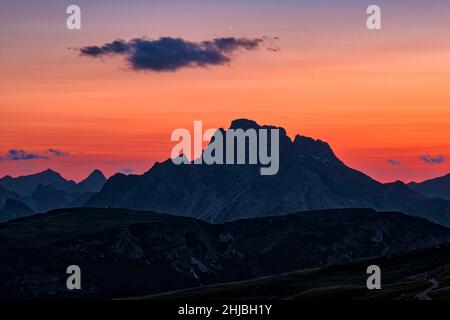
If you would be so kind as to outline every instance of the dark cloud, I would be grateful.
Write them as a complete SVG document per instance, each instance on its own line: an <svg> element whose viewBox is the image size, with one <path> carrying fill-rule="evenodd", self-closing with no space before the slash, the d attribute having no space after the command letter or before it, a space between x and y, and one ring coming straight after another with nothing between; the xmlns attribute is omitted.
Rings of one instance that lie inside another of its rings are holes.
<svg viewBox="0 0 450 320"><path fill-rule="evenodd" d="M205 41L201 43L201 47L207 48L211 50L216 50L224 52L232 52L242 48L246 50L253 50L258 48L258 46L265 40L258 38L254 39L229 37L227 38L217 38L211 41Z"/></svg>
<svg viewBox="0 0 450 320"><path fill-rule="evenodd" d="M18 161L23 160L44 159L49 159L49 157L45 155L43 155L32 153L28 153L27 151L20 149L13 149L8 151L6 155L4 157L0 158L1 160Z"/></svg>
<svg viewBox="0 0 450 320"><path fill-rule="evenodd" d="M58 149L50 148L41 153L34 153L28 152L22 149L12 149L7 152L3 157L0 157L0 161L18 161L25 160L46 159L50 159L53 157L58 157L67 156L70 154L67 152L65 152Z"/></svg>
<svg viewBox="0 0 450 320"><path fill-rule="evenodd" d="M209 41L197 42L192 42L179 38L162 37L156 40L144 38L137 38L129 41L119 40L99 46L89 46L78 49L81 55L97 58L99 57L120 55L125 57L133 70L140 71L169 72L173 72L186 67L207 67L213 65L221 65L228 64L232 59L232 54L240 50L244 50L251 51L256 49L266 40L262 38L248 39L250 38L236 38L232 37L224 38L217 38Z"/></svg>
<svg viewBox="0 0 450 320"><path fill-rule="evenodd" d="M443 155L439 155L435 157L428 155L423 155L419 158L424 162L430 164L439 164L444 162L445 160Z"/></svg>
<svg viewBox="0 0 450 320"><path fill-rule="evenodd" d="M69 154L68 152L62 151L58 149L53 149L49 148L51 149L47 149L47 153L51 154L52 156L59 157L64 156L68 156Z"/></svg>
<svg viewBox="0 0 450 320"><path fill-rule="evenodd" d="M280 48L276 46L270 46L272 47L267 47L267 51L272 52L279 52L280 50Z"/></svg>
<svg viewBox="0 0 450 320"><path fill-rule="evenodd" d="M391 159L386 162L389 164L395 166L401 166L403 165L399 162L395 160L394 160Z"/></svg>
<svg viewBox="0 0 450 320"><path fill-rule="evenodd" d="M126 174L126 175L131 174L135 172L135 169L131 168L121 168L120 170L119 168L119 173Z"/></svg>
<svg viewBox="0 0 450 320"><path fill-rule="evenodd" d="M97 57L109 54L123 54L127 53L130 49L130 45L126 42L123 40L119 39L111 43L108 43L102 46L89 46L81 48L80 51L82 55Z"/></svg>

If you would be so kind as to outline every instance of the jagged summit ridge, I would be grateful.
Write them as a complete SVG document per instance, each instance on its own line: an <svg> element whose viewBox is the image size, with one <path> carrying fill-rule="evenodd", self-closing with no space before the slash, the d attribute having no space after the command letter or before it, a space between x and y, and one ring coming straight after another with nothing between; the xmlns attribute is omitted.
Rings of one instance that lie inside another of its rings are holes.
<svg viewBox="0 0 450 320"><path fill-rule="evenodd" d="M143 175L126 176L116 175L109 179L102 190L87 202L87 206L104 207L116 207L170 213L198 218L213 222L220 222L246 218L285 214L299 211L340 208L372 208L377 210L398 211L425 217L437 222L445 224L450 224L450 202L435 202L406 188L393 188L378 182L366 175L345 165L334 153L332 149L326 142L299 135L292 140L286 135L286 131L280 127L280 168L275 176L260 176L258 166L248 165L174 165L170 159L154 166ZM278 128L274 126L261 126L257 122L247 119L237 119L231 123L230 128L239 129Z"/></svg>

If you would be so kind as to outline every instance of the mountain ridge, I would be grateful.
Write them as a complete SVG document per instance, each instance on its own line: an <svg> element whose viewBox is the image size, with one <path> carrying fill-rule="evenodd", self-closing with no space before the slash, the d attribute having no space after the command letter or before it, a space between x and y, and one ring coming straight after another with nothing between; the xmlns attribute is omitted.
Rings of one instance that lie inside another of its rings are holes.
<svg viewBox="0 0 450 320"><path fill-rule="evenodd" d="M66 179L59 173L51 169L50 169L33 174L14 178L8 175L0 179L0 208L9 200L15 200L22 203L32 211L23 209L26 207L20 206L12 207L8 209L8 215L3 215L3 221L8 217L13 218L17 216L27 215L31 213L42 213L54 209L76 207L81 207L92 195L101 190L106 180L106 178L101 171L97 169L92 172L83 180L78 183Z"/></svg>
<svg viewBox="0 0 450 320"><path fill-rule="evenodd" d="M14 191L24 197L30 196L34 192L36 188L39 184L48 185L52 185L58 189L63 191L68 189L76 184L74 181L63 178L61 174L51 169L48 169L34 174L21 176L14 178L8 175L0 179L0 185L4 188L10 191Z"/></svg>
<svg viewBox="0 0 450 320"><path fill-rule="evenodd" d="M99 192L105 183L106 183L107 179L101 170L97 169L96 169L90 173L87 177L68 190L69 192L78 193L94 193Z"/></svg>
<svg viewBox="0 0 450 320"><path fill-rule="evenodd" d="M308 137L297 135L292 139L287 136L283 128L280 132L280 166L278 174L273 176L260 176L257 166L247 165L176 165L169 159L161 163L157 163L143 175L128 176L117 174L108 180L101 191L90 198L85 205L96 207L114 207L170 213L198 218L212 222L221 222L253 217L292 213L297 211L339 208L366 207L384 211L398 211L427 218L445 225L450 225L450 201L441 201L428 198L412 190L402 183L382 184L361 172L347 166L336 156L328 143ZM239 119L232 122L230 128L241 129L279 128L274 126L260 126L253 120Z"/></svg>
<svg viewBox="0 0 450 320"><path fill-rule="evenodd" d="M443 176L427 180L419 183L415 182L408 183L408 187L417 192L425 196L430 197L441 198L445 200L450 200L450 173Z"/></svg>
<svg viewBox="0 0 450 320"><path fill-rule="evenodd" d="M10 198L8 198L5 203L3 207L3 208L0 209L0 222L4 222L10 220L31 215L35 213L31 208L24 203L20 201Z"/></svg>
<svg viewBox="0 0 450 320"><path fill-rule="evenodd" d="M0 179L0 205L10 198L23 202L38 212L67 207L91 206L96 207L112 207L170 213L198 218L212 222L221 222L253 217L288 214L299 211L339 208L365 207L383 211L398 211L427 218L444 225L450 225L450 201L443 196L436 195L436 186L430 194L420 189L421 184L406 184L400 181L384 184L359 171L349 167L337 157L327 142L297 134L291 139L284 128L268 125L259 125L256 121L245 119L236 119L231 122L230 129L280 129L280 172L274 176L260 176L257 166L247 165L186 165L176 166L170 159L156 163L142 175L126 175L119 173L107 179L100 170L95 170L79 183L64 179L60 174L50 169L37 174L15 178L8 176ZM13 193L3 186L13 185L15 180L19 185L16 189L27 188L34 191L27 196ZM445 180L450 175L424 182L423 184L442 180L438 186L439 193L450 189L450 183ZM36 178L48 175L58 180L63 179L63 186ZM46 193L41 192L43 188L39 188L39 195L35 194L39 185L51 185L56 188L47 187Z"/></svg>

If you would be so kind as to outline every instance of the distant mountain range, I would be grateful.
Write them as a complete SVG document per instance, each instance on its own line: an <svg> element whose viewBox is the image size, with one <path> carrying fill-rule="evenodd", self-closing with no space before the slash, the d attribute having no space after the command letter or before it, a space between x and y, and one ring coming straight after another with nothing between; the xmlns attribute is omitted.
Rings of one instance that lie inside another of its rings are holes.
<svg viewBox="0 0 450 320"><path fill-rule="evenodd" d="M35 174L14 178L10 176L6 176L0 179L0 185L4 188L11 191L15 192L20 195L24 197L31 196L35 191L38 185L51 185L58 189L62 191L67 190L76 185L74 181L69 181L65 179L58 173L52 170L48 169L48 170Z"/></svg>
<svg viewBox="0 0 450 320"><path fill-rule="evenodd" d="M92 195L101 190L106 181L106 179L102 172L98 170L93 171L86 179L78 183L64 178L58 173L50 169L43 172L31 175L14 178L7 176L0 180L0 222L6 221L17 217L26 216L35 213L43 213L49 210L60 208L78 207L83 206Z"/></svg>
<svg viewBox="0 0 450 320"><path fill-rule="evenodd" d="M420 183L405 184L401 182L382 184L362 173L347 166L337 158L327 143L298 135L292 141L286 134L284 128L280 128L280 168L278 174L273 176L261 176L258 165L174 165L170 159L162 163L157 163L144 175L130 175L116 174L107 181L101 171L96 170L80 183L64 179L59 173L49 170L37 174L15 178L8 176L0 179L0 208L10 199L19 201L36 212L42 213L52 209L87 206L96 207L111 207L160 212L192 217L218 223L246 218L288 214L299 211L324 209L365 207L383 211L397 211L426 218L450 227L450 175ZM239 119L232 122L230 129L255 129L276 127L262 126L251 120ZM6 215L0 216L0 221L6 221ZM15 212L16 216L23 216L22 212Z"/></svg>
<svg viewBox="0 0 450 320"><path fill-rule="evenodd" d="M101 191L90 198L86 205L96 207L112 207L161 212L193 217L212 222L221 222L247 218L287 214L299 211L324 209L365 207L383 211L392 210L423 217L444 225L450 225L450 201L438 198L434 199L415 191L402 182L383 184L356 170L350 168L337 158L328 144L322 141L298 135L292 140L286 135L284 128L280 128L280 168L278 174L273 176L261 176L258 167L254 165L176 165L170 160L156 164L142 176L117 174L110 178ZM240 119L232 122L230 129L259 129L263 127L250 120Z"/></svg>
<svg viewBox="0 0 450 320"><path fill-rule="evenodd" d="M408 251L444 243L450 241L450 230L427 220L398 213L378 212L367 209L347 209L310 212L281 216L243 220L222 224L212 224L191 218L119 209L96 209L83 208L52 211L46 214L23 218L0 224L0 299L59 298L122 298L260 277L302 269L342 264L359 259ZM83 290L66 290L66 267L73 264L83 267ZM341 265L341 273L347 269L347 277L335 280L360 279L365 276L367 264L360 268L348 268ZM395 276L407 277L421 272L422 260L409 260L408 268ZM266 296L280 294L280 288L266 292ZM322 279L317 273L313 285L320 286ZM390 281L383 273L383 283ZM360 285L366 284L362 278Z"/></svg>
<svg viewBox="0 0 450 320"><path fill-rule="evenodd" d="M1 209L8 199L10 199L17 200L21 198L17 193L7 190L0 185L0 207Z"/></svg>
<svg viewBox="0 0 450 320"><path fill-rule="evenodd" d="M432 198L441 198L446 200L450 200L450 173L447 175L419 183L414 182L407 184L411 189L427 197Z"/></svg>
<svg viewBox="0 0 450 320"><path fill-rule="evenodd" d="M365 265L359 259L378 257L375 261L383 265L383 284L388 288L386 297L411 298L427 289L429 280L444 282L450 256L439 260L435 256L443 250L434 246L450 242L450 204L448 197L449 176L407 185L401 182L382 184L341 162L327 143L298 135L292 141L280 127L280 167L277 175L262 176L257 165L176 165L170 160L156 164L142 176L117 174L107 180L98 169L78 184L63 178L59 173L49 170L33 175L14 178L7 176L0 180L0 298L121 298L150 295L170 291L198 287L206 288L168 294L167 298L215 296L236 298L236 291L251 298L283 298L338 297L375 298L364 289ZM83 269L83 291L67 291L65 286L67 265L80 265ZM230 129L262 128L255 121L241 119L233 121ZM397 253L415 260L401 261L393 256ZM298 272L292 275L284 273L307 268L323 268ZM243 280L249 281L211 287L210 285ZM253 292L246 291L254 282L259 286ZM291 281L281 287L276 284L285 281ZM432 246L416 253L410 251ZM424 273L430 278L418 279Z"/></svg>
<svg viewBox="0 0 450 320"><path fill-rule="evenodd" d="M84 193L88 192L93 193L100 191L106 181L106 178L100 170L95 170L85 179L78 183L64 178L58 173L48 168L48 170L35 174L14 178L10 176L6 176L0 179L0 184L3 188L16 193L23 197L31 196L38 188L40 186L52 186L60 191L65 191L69 193Z"/></svg>
<svg viewBox="0 0 450 320"><path fill-rule="evenodd" d="M8 198L0 211L0 222L6 221L23 217L31 215L35 213L35 211L22 202L15 200L11 198Z"/></svg>

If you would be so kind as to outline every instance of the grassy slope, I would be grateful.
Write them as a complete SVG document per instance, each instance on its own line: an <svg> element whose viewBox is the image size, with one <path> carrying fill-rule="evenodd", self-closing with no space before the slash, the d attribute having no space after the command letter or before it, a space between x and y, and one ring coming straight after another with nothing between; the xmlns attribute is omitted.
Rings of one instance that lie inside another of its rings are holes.
<svg viewBox="0 0 450 320"><path fill-rule="evenodd" d="M450 299L450 245L443 245L414 252L358 261L343 265L323 268L304 270L246 281L216 285L144 297L137 297L136 299L235 299L243 300L252 299L328 299L383 300L414 299L417 294L430 287L429 279L436 278L439 282L441 291L434 292L429 295L434 299ZM382 290L368 290L365 285L367 277L365 273L366 267L373 264L380 265L382 272Z"/></svg>

